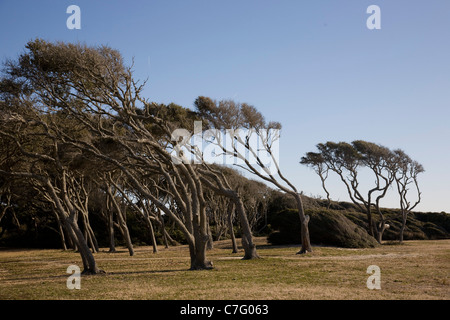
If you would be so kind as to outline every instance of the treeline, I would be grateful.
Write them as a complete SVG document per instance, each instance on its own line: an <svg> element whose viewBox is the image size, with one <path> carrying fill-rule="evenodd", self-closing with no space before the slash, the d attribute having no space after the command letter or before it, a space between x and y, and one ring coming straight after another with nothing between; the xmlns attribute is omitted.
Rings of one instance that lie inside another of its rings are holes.
<svg viewBox="0 0 450 320"><path fill-rule="evenodd" d="M150 214L150 220L133 204L119 192L112 192L118 206L113 205L113 201L102 186L95 182L89 182L86 177L81 188L82 192L87 199L86 208L87 217L81 215L77 217L77 221L84 233L85 238L93 240L89 244L94 252L99 248L109 248L109 252L115 252L117 246L126 246L126 234L120 226L120 218L118 214L122 215L132 244L153 246L154 253L158 250L156 245L167 247L187 243L185 236L176 223L165 214L159 212L154 216ZM4 187L0 195L1 199L0 204L3 213L0 220L0 247L60 248L65 249L71 249L75 248L69 237L62 226L50 203L43 198L37 193L29 192L28 185L21 185L21 180L0 180L0 184ZM268 207L273 207L271 200L279 194L263 183L246 178L237 171L230 168L222 167L221 169L233 186L241 191L241 198L248 220L249 226L254 235L263 236L268 235ZM207 225L209 238L207 248L213 248L213 241L228 239L233 242L233 252L237 252L238 244L235 239L242 236L241 227L233 205L229 198L215 194L209 190L205 190ZM94 170L91 174L95 176L98 170ZM92 234L88 237L88 230L92 230Z"/></svg>
<svg viewBox="0 0 450 320"><path fill-rule="evenodd" d="M273 144L278 138L277 131L282 126L275 122L266 122L263 116L252 106L231 101L215 101L206 97L199 97L195 102L195 111L174 104L166 105L151 102L142 96L144 85L133 78L132 67L125 66L119 52L106 46L90 47L81 44L51 43L39 39L28 42L24 52L15 60L5 62L0 84L0 177L2 217L11 216L18 227L21 223L16 213L21 212L36 230L46 221L55 220L57 226L52 225L59 235L61 245L76 249L83 260L84 272L94 274L101 272L93 256L100 246L92 221L103 222L102 232L108 233L110 250L114 251L115 232L119 233L130 254L134 255L133 242L128 223L130 212L145 225L152 243L156 244L156 229L160 232L165 243L178 241L166 230L172 226L182 235L189 248L191 260L191 269L208 269L213 267L207 256L207 247L211 245L211 227L212 223L223 233L237 220L245 259L258 258L251 228L258 219L254 212L260 212L266 198L263 184L240 179L231 171L222 166L203 161L204 150L190 140L189 132L196 132L198 123L209 132L202 144L215 147L214 155L223 154L240 161L239 166L284 190L295 199L301 224L302 252L311 251L308 229L308 219L304 214L302 200L294 186L283 176L276 163L276 172L289 187L281 185L259 155L261 151L266 153L266 159L273 159ZM228 130L232 138L225 144L218 133Z"/></svg>
<svg viewBox="0 0 450 320"><path fill-rule="evenodd" d="M357 205L347 202L340 202L304 197L306 212L311 218L310 224L311 242L318 245L326 245L350 248L366 248L380 245L376 239L368 234L368 224L366 212L360 209ZM406 227L403 227L403 219L401 209L381 208L382 215L387 226L382 239L388 243L399 243L399 233L403 229L404 240L429 240L450 239L450 214L443 212L410 212L407 217ZM268 216L269 228L268 241L274 245L297 244L301 242L299 235L300 229L294 205L291 200L281 194L279 199L269 206ZM373 222L379 224L380 220L378 216L373 216Z"/></svg>
<svg viewBox="0 0 450 320"><path fill-rule="evenodd" d="M248 186L244 203L253 235L267 237L270 243L275 245L294 244L301 244L299 219L292 199L284 194L274 190L259 182L245 178L235 170L225 169L244 185ZM35 248L72 248L65 238L61 237L57 218L50 208L41 203L34 197L21 197L17 194L10 203L9 209L0 222L0 247ZM311 198L303 195L306 214L310 216L311 243L318 245L327 245L352 248L374 247L378 244L367 232L367 222L365 214L354 204L347 202L338 202ZM184 235L174 222L164 215L160 216L161 221L151 224L154 228L154 237L145 220L125 204L126 222L133 245L155 245L167 247L186 243ZM236 239L241 237L240 227L235 214L228 211L230 204L225 197L213 198L215 194L209 193L208 198L209 233L212 241L208 243L209 248L213 248L213 241L229 240L232 245L234 253L238 252ZM450 215L443 212L410 212L404 233L404 240L425 240L450 239ZM109 216L97 206L105 199L96 200L92 195L89 207L89 223L99 247L108 248L110 252L114 252L116 246L126 246L113 211L113 228L109 229ZM381 208L384 216L389 222L389 227L384 234L383 239L389 241L397 241L402 224L400 209ZM256 195L250 192L256 190Z"/></svg>

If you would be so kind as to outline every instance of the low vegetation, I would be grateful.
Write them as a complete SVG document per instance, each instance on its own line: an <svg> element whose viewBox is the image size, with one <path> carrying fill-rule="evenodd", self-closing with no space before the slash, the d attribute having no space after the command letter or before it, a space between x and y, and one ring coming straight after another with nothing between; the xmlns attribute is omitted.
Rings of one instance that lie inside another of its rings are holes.
<svg viewBox="0 0 450 320"><path fill-rule="evenodd" d="M450 273L448 267L450 260L450 240L430 241L407 241L402 245L386 245L365 249L346 249L333 247L315 246L313 252L307 255L296 255L290 246L271 246L262 238L256 238L257 249L262 259L242 260L240 255L232 254L230 241L218 241L208 253L214 262L214 270L193 272L188 270L189 253L185 246L161 248L158 254L153 254L152 246L135 247L135 256L130 257L125 247L118 248L117 253L110 253L104 248L95 254L99 267L108 271L103 275L81 277L81 290L69 290L66 286L67 277L66 270L69 265L76 264L81 266L80 256L74 252L50 249L42 250L0 250L0 299L210 299L226 300L231 299L440 299L450 299ZM369 276L366 272L368 265L378 265L381 270L381 290L369 290L366 286L366 281Z"/></svg>

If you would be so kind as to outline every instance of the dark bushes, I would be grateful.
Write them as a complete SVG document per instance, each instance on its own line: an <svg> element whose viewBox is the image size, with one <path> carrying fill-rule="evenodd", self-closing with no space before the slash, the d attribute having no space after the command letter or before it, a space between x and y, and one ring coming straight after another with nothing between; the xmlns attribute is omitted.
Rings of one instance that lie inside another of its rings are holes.
<svg viewBox="0 0 450 320"><path fill-rule="evenodd" d="M312 244L330 245L348 248L359 248L374 247L378 244L373 237L369 236L365 230L353 222L340 212L328 210L307 210L306 212L310 217L309 230ZM295 244L301 242L300 225L297 211L293 209L287 209L273 216L272 227L275 231L268 236L268 241L273 244Z"/></svg>

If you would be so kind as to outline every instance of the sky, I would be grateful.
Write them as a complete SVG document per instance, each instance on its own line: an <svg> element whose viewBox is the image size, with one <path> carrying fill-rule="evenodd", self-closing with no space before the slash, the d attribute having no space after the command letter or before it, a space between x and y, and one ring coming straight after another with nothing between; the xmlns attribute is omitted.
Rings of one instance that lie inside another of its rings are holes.
<svg viewBox="0 0 450 320"><path fill-rule="evenodd" d="M418 177L423 197L417 211L450 211L450 125L450 0L419 1L349 0L286 1L248 0L80 1L42 1L0 0L0 59L17 58L28 41L39 38L51 41L80 42L90 45L107 45L120 51L128 65L134 62L134 78L148 81L144 93L149 100L161 103L175 103L191 109L197 96L207 96L217 100L230 99L255 106L269 120L282 123L280 146L280 166L284 174L300 190L309 196L324 197L319 177L310 169L299 164L300 158L321 142L365 140L381 144L392 149L400 148L424 166L426 171ZM336 177L330 176L328 187L334 200L349 201L345 188ZM70 4L80 7L81 29L68 29L66 23L71 14L65 11ZM366 24L371 15L366 9L372 4L380 7L381 29L369 29ZM396 191L391 189L381 205L394 208L399 206ZM365 183L369 187L374 182L369 178Z"/></svg>

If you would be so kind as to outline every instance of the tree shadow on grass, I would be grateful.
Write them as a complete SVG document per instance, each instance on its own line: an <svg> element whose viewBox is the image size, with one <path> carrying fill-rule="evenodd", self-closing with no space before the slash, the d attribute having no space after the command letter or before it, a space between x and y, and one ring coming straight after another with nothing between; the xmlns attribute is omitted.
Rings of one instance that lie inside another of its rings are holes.
<svg viewBox="0 0 450 320"><path fill-rule="evenodd" d="M81 276L82 278L86 277L97 276L107 276L126 275L149 274L167 273L171 273L184 272L189 271L189 269L166 269L164 270L151 270L135 271L111 272L107 272L96 274L82 274ZM67 279L71 274L62 274L64 275L43 276L39 276L21 277L2 279L5 281L44 281L48 280Z"/></svg>
<svg viewBox="0 0 450 320"><path fill-rule="evenodd" d="M143 274L150 274L167 273L171 273L184 272L191 271L188 269L167 269L163 270L150 270L136 271L110 272L106 272L106 275L124 275Z"/></svg>
<svg viewBox="0 0 450 320"><path fill-rule="evenodd" d="M271 249L290 248L300 248L301 246L301 244L288 244L278 245L265 244L261 245L256 245L256 249ZM233 249L231 245L223 245L225 246L221 246L220 249L228 250L232 250ZM238 246L239 251L241 251L244 249L240 246Z"/></svg>

